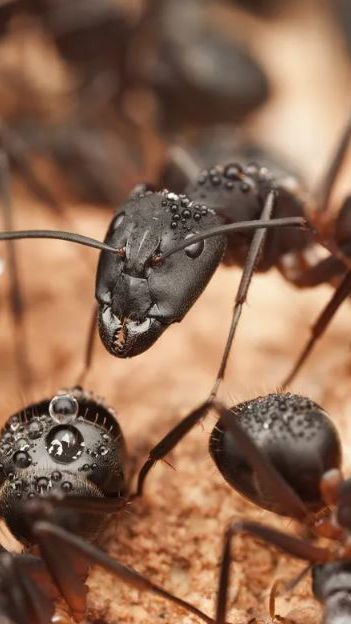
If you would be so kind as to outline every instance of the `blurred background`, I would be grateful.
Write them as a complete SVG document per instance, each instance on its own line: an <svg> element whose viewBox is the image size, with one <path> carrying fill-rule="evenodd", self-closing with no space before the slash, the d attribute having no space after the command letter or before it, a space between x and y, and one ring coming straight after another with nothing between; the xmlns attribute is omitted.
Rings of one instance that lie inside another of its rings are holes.
<svg viewBox="0 0 351 624"><path fill-rule="evenodd" d="M0 144L10 164L1 168L1 190L3 201L9 184L13 227L65 229L103 239L111 218L136 183L169 184L167 164L170 146L183 145L200 168L251 152L251 144L276 151L312 192L323 173L351 110L351 3L347 0L80 0L2 0L0 7ZM216 421L211 417L186 438L169 459L176 471L163 463L153 470L145 497L108 528L103 545L114 555L211 614L214 607L222 531L233 516L256 518L289 529L292 523L256 509L229 490L212 464L207 451L208 434ZM30 403L76 383L81 367L93 302L97 252L56 241L24 241L15 245L24 300L25 333L18 332L9 303L10 285L6 247L0 248L0 364L1 420ZM219 268L204 294L180 325L171 327L150 351L129 361L112 359L96 339L93 365L85 384L115 407L130 448L131 467L139 466L153 445L196 404L207 396L214 379L226 336L235 289L240 277L240 269ZM221 392L228 405L277 389L309 335L309 327L332 293L328 285L304 291L291 287L274 270L254 278ZM346 471L350 466L349 386L350 376L349 303L345 304L292 388L323 404L342 432ZM236 546L228 620L232 622L266 621L268 588L275 577L293 577L302 566L249 538L240 538ZM92 574L87 622L105 624L116 622L195 622L156 598L139 595L98 571ZM278 612L296 622L320 622L320 615L306 578L291 595L277 599ZM333 196L334 211L351 185L346 165ZM18 359L28 358L31 380L25 386L18 373Z"/></svg>

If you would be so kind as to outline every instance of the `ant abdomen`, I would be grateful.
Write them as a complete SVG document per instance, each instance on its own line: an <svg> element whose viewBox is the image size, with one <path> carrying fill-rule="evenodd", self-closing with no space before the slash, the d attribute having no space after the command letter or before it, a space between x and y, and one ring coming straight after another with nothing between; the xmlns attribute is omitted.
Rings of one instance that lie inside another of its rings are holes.
<svg viewBox="0 0 351 624"><path fill-rule="evenodd" d="M289 394L272 394L241 403L230 410L244 431L248 434L264 457L269 460L277 471L299 496L310 510L318 510L324 506L319 487L321 476L330 469L339 467L341 463L341 447L338 433L324 410L317 404L304 396ZM260 475L254 472L234 438L223 425L223 418L220 418L210 437L210 453L222 475L233 488L259 506L286 516L285 508L260 484Z"/></svg>

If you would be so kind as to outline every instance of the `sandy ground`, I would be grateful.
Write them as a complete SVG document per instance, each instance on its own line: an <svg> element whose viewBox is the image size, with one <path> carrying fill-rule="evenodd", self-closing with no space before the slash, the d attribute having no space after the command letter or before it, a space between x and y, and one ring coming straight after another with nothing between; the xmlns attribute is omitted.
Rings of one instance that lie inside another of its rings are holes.
<svg viewBox="0 0 351 624"><path fill-rule="evenodd" d="M208 455L208 437L216 421L210 416L202 426L197 426L168 458L175 470L161 462L151 474L143 500L131 505L128 512L112 521L102 543L109 553L210 614L214 611L223 530L232 518L254 518L292 531L292 522L258 510L229 489ZM205 293L180 325L171 327L151 350L130 361L115 360L104 351L97 338L94 362L85 386L101 395L116 408L133 463L141 464L149 449L192 408L206 397L214 380L229 323L234 290L239 280L240 270L219 268ZM252 134L274 145L298 160L307 177L313 181L321 172L337 134L348 114L350 70L330 23L317 3L309 2L303 14L261 29L255 47L270 67L276 89L270 105L248 125ZM96 252L57 242L28 242L18 244L27 308L27 336L34 378L32 386L25 392L16 384L11 323L8 312L6 275L0 279L0 361L1 421L24 405L75 383L81 366L85 340L93 299ZM229 405L276 390L308 336L309 326L331 294L328 285L304 293L291 287L274 271L254 279L220 395ZM350 370L349 307L346 303L292 388L325 406L342 434L346 473L350 466L351 431L348 423ZM252 538L239 536L234 546L228 622L244 624L257 617L260 622L268 618L267 599L273 580L279 577L292 578L303 566ZM187 624L196 620L159 599L133 590L98 570L92 571L88 581L90 589L87 621L95 624L168 622ZM322 611L312 596L308 577L290 594L277 599L277 612L297 623L319 623ZM17 227L58 227L57 222L44 207L27 199L26 189L13 185ZM102 239L111 215L105 209L69 205L69 217L74 230ZM278 64L279 53L285 62ZM248 19L247 29L254 27Z"/></svg>

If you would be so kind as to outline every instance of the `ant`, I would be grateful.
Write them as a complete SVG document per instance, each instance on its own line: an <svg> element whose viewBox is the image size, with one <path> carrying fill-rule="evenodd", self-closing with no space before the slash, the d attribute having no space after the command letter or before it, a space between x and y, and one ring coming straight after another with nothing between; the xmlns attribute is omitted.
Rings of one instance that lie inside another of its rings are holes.
<svg viewBox="0 0 351 624"><path fill-rule="evenodd" d="M193 238L193 243L199 243L216 234L223 233L228 226L227 250L222 260L228 265L237 264L244 267L243 280L247 271L249 273L242 289L240 284L233 317L246 298L248 285L252 276L252 266L258 258L256 270L264 272L275 266L287 280L300 288L313 287L342 276L342 279L331 299L312 327L311 336L292 370L282 383L284 389L294 378L341 304L351 292L351 264L348 254L350 245L350 195L346 197L332 226L330 224L331 201L330 201L338 175L344 164L351 134L351 121L348 121L337 146L337 148L315 194L315 201L302 189L295 174L289 174L270 153L266 154L258 148L257 153L260 165L251 162L245 166L231 163L203 170L198 176L198 164L193 160L192 154L181 149L171 149L171 159L174 165L174 172L171 166L166 170L166 177L190 181L185 186L185 195L198 205L214 211L220 223L240 222L240 220L258 219L273 187L277 191L272 214L274 217L305 216L311 227L311 232L299 232L295 230L276 230L268 236L264 251L254 254L248 251L250 242L245 234L235 233L231 234L228 225L221 230L220 227L207 232L201 232ZM326 248L331 254L311 265L309 254L317 242ZM173 250L162 254L162 240L160 246L158 262L185 248L186 242L179 243ZM226 354L231 342L232 325L225 351ZM109 230L106 240L111 242L113 231ZM252 146L247 149L248 153L253 150Z"/></svg>
<svg viewBox="0 0 351 624"><path fill-rule="evenodd" d="M351 479L344 480L341 471L342 456L339 435L326 412L318 404L301 395L275 393L247 401L226 410L221 404L207 402L186 417L154 447L139 474L137 494L142 494L147 474L156 461L163 458L195 424L202 420L212 406L219 413L219 419L210 436L209 451L219 471L230 486L259 507L301 522L317 535L335 540L338 548L319 547L308 541L258 523L244 520L231 523L225 533L217 598L216 624L224 624L226 615L232 538L240 532L249 533L308 563L305 573L312 567L314 595L327 607L323 622L333 624L351 613L351 582L349 558L349 550Z"/></svg>
<svg viewBox="0 0 351 624"><path fill-rule="evenodd" d="M271 218L275 195L274 190L268 193L260 218L218 227L208 237L208 227L219 222L214 210L191 200L185 195L178 196L165 190L161 192L154 192L145 187L139 187L113 219L104 243L91 238L69 232L45 230L13 231L0 232L0 240L7 241L30 238L48 238L68 241L102 250L97 272L96 295L99 306L99 327L101 339L109 352L119 357L130 357L141 353L150 347L171 323L181 320L203 290L221 259L225 245L223 233L256 230L241 283L233 317L233 326L216 384L222 377L237 323L256 262L263 244L267 228L305 227L305 219L300 216L285 217L276 219ZM88 368L91 360L96 317L95 310L87 344L85 372ZM167 258L177 247L177 241L185 242L184 249L174 258ZM206 232L207 241L196 241L196 234L202 231Z"/></svg>
<svg viewBox="0 0 351 624"><path fill-rule="evenodd" d="M39 199L46 201L55 211L63 210L53 191L32 166L31 157L39 155L55 161L60 173L64 169L64 184L85 200L116 206L125 188L125 178L140 176L140 164L147 179L155 165L155 152L161 152L157 158L161 158L170 136L191 126L240 121L266 101L269 91L267 78L258 63L239 42L227 38L223 32L212 24L207 13L211 3L203 0L189 0L184 7L175 0L144 2L138 8L108 0L78 0L74 3L64 0L58 4L50 0L31 1L12 0L0 8L0 34L6 34L9 24L26 34L26 23L34 30L43 31L65 65L73 84L68 93L60 93L60 123L43 122L50 94L38 93L24 76L16 76L14 95L18 103L18 92L22 93L19 113L13 113L1 133L11 160ZM148 106L137 106L138 110L145 108L149 113L133 113L135 106L129 104L138 98ZM215 65L221 66L221 72L203 71ZM15 80L9 75L2 79L10 84ZM62 110L67 108L68 100L70 112L62 117ZM36 103L39 111L30 113Z"/></svg>
<svg viewBox="0 0 351 624"><path fill-rule="evenodd" d="M0 554L0 614L13 624L49 624L53 615L55 600L59 597L63 598L76 621L80 621L86 610L86 589L84 582L89 566L97 564L127 583L142 590L155 593L209 623L214 621L192 605L168 592L130 568L113 559L94 545L108 515L124 509L128 501L128 481L126 473L126 448L123 435L113 411L79 386L29 406L9 418L0 434L0 478L1 486L0 513L13 535L31 550L36 546L40 554L13 555L3 550Z"/></svg>
<svg viewBox="0 0 351 624"><path fill-rule="evenodd" d="M305 218L305 196L295 180L278 168L269 169L251 163L244 167L238 164L229 163L207 169L192 181L192 170L187 177L191 180L181 195L171 192L153 193L149 190L140 193L125 204L114 218L107 233L106 242L120 247L120 257L114 258L102 253L97 272L96 293L99 309L98 315L100 336L108 351L119 357L133 356L148 348L171 323L181 320L207 284L213 272L222 260L228 265L238 264L243 267L242 279L236 295L231 326L217 378L211 394L213 399L223 376L232 341L254 270L266 271L275 266L288 278L300 285L309 286L320 266L302 276L292 276L287 267L288 256L296 255L296 262L304 261L304 252L311 247L314 239L312 231L278 230L267 236L267 243L263 252L265 234L262 230L254 235L253 239L239 231L240 221L286 217ZM341 142L344 152L338 151L323 181L326 199L341 164L351 128L349 123ZM175 242L173 249L169 249L171 236ZM172 254L182 251L183 255L171 258ZM188 238L192 235L192 250L188 244Z"/></svg>

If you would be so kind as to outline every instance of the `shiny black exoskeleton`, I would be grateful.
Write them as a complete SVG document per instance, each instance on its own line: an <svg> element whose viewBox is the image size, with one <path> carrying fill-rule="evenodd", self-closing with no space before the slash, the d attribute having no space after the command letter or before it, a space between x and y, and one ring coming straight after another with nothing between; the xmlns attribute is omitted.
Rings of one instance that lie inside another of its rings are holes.
<svg viewBox="0 0 351 624"><path fill-rule="evenodd" d="M166 191L136 195L124 205L111 223L105 242L120 249L120 256L102 253L97 273L96 296L99 307L99 325L101 338L108 351L119 357L134 356L149 348L170 324L181 320L202 292L222 258L226 245L225 263L244 265L253 233L236 233L205 239L164 259L162 256L194 234L205 234L211 227L243 221L259 219L272 186L278 188L273 217L302 217L304 208L295 191L296 183L279 172L275 176L262 167L255 165L241 166L235 163L211 168L187 186L183 195ZM285 234L280 227L279 231L268 234L265 251L257 269L265 271L277 264L285 254L305 248L311 242L311 234L290 228Z"/></svg>
<svg viewBox="0 0 351 624"><path fill-rule="evenodd" d="M256 522L241 520L231 523L225 533L215 619L216 624L226 623L227 600L233 536L245 532L274 545L286 552L311 564L314 579L313 588L315 596L326 606L323 624L340 624L348 621L351 603L350 545L351 525L351 479L344 480L341 473L341 446L338 433L325 411L309 398L298 395L277 393L244 402L228 410L220 404L207 401L190 413L168 433L151 451L139 474L138 493L142 493L146 477L156 462L165 457L190 430L205 417L211 407L215 407L220 417L210 436L210 453L222 475L231 487L260 507L297 520L319 535L335 540L335 546L327 548Z"/></svg>
<svg viewBox="0 0 351 624"><path fill-rule="evenodd" d="M230 416L250 437L259 450L303 500L308 509L315 511L325 506L319 490L319 484L324 472L341 466L341 446L337 432L325 411L316 403L305 397L289 394L273 394L241 403L230 410ZM272 493L265 488L265 484L260 482L260 474L252 469L239 442L220 418L210 437L210 453L218 468L229 485L256 504L276 513L286 515L287 511L281 503L272 497Z"/></svg>
<svg viewBox="0 0 351 624"><path fill-rule="evenodd" d="M126 452L123 435L112 411L76 387L71 391L29 406L22 411L10 417L0 435L0 483L1 487L0 512L15 536L21 540L32 541L27 531L25 520L21 515L20 503L41 495L75 496L92 498L111 497L116 498L125 496L127 489L125 470ZM89 518L88 525L86 515L83 524L77 529L84 534L97 531L101 517Z"/></svg>
<svg viewBox="0 0 351 624"><path fill-rule="evenodd" d="M329 547L322 547L308 541L255 522L243 521L231 523L225 535L221 575L221 595L225 604L226 598L231 539L239 532L247 532L272 544L294 556L310 563L313 581L312 589L315 596L325 606L323 624L339 624L348 622L351 614L351 579L350 556L351 508L351 479L344 480L341 473L341 448L339 436L325 411L318 405L306 397L289 394L273 394L240 404L229 411L223 410L220 419L211 435L210 452L223 476L230 485L260 507L291 517L307 525L317 534L336 541ZM226 608L222 606L217 623L223 624Z"/></svg>
<svg viewBox="0 0 351 624"><path fill-rule="evenodd" d="M168 191L158 192L147 191L132 197L114 218L105 239L113 246L121 250L120 255L102 254L97 271L96 296L99 306L99 326L101 339L109 352L118 357L134 356L148 349L171 323L181 320L202 292L221 259L225 245L224 236L189 245L185 251L175 255L164 261L160 261L161 255L194 233L201 232L219 223L216 212L201 202L192 201L185 195L177 195Z"/></svg>
<svg viewBox="0 0 351 624"><path fill-rule="evenodd" d="M138 588L161 596L197 616L205 622L211 624L212 619L190 604L176 597L132 569L113 559L93 544L110 514L122 510L127 503L128 483L126 472L126 451L123 435L111 409L78 387L29 406L10 417L0 434L0 513L13 535L36 554L15 555L0 548L0 620L6 624L51 624L54 613L56 599L63 598L75 621L81 621L85 615L87 590L85 583L89 566L97 564L112 573L120 580Z"/></svg>
<svg viewBox="0 0 351 624"><path fill-rule="evenodd" d="M226 35L225 31L218 27L210 12L214 4L207 0L189 0L181 4L176 0L155 0L154 5L154 14L152 22L153 38L155 45L154 55L149 55L140 58L146 80L154 89L161 105L161 121L164 129L178 130L191 124L196 127L228 122L233 124L243 119L264 103L268 97L270 88L268 80L262 68L252 56L246 46L240 41Z"/></svg>

